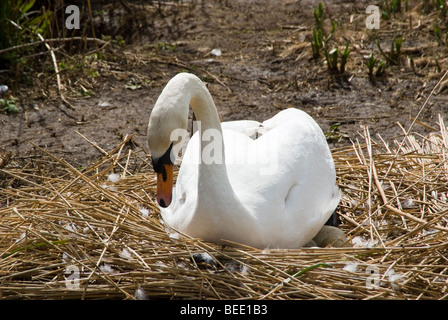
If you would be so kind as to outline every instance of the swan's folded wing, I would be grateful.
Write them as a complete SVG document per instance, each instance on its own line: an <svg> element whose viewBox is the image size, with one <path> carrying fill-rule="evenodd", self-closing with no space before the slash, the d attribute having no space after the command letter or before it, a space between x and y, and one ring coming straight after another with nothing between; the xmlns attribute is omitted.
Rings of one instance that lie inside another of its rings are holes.
<svg viewBox="0 0 448 320"><path fill-rule="evenodd" d="M251 139L255 139L258 137L260 128L262 124L260 122L252 120L237 120L235 121L229 121L221 123L222 129L225 130L232 130L243 134L251 138Z"/></svg>
<svg viewBox="0 0 448 320"><path fill-rule="evenodd" d="M244 146L244 139L233 136L231 141L225 134L226 157L234 157L238 159L234 166L228 165L229 178L236 194L240 197L246 206L255 214L261 226L270 232L272 240L278 235L287 234L291 235L291 241L306 241L313 237L319 230L337 206L340 196L336 181L336 175L333 160L327 143L321 129L313 119L305 113L296 109L288 109L263 123L265 133L259 138Z"/></svg>

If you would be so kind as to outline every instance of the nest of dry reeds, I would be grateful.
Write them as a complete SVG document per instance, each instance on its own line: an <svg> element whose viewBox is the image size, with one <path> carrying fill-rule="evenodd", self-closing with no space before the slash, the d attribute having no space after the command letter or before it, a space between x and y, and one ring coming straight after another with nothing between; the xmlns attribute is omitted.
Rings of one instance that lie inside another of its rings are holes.
<svg viewBox="0 0 448 320"><path fill-rule="evenodd" d="M367 128L352 145L333 150L342 197L338 212L351 247L331 248L305 248L294 250L267 249L259 250L235 244L221 246L166 231L154 201L155 179L143 149L126 149L133 137L126 137L122 143L96 163L84 168L75 168L66 161L41 150L42 156L33 158L23 167L15 167L13 161L0 170L0 299L140 299L144 298L189 299L442 299L448 297L448 222L447 218L448 144L447 129L440 118L438 125L440 129L427 136L406 133L391 145L378 138L372 139Z"/></svg>

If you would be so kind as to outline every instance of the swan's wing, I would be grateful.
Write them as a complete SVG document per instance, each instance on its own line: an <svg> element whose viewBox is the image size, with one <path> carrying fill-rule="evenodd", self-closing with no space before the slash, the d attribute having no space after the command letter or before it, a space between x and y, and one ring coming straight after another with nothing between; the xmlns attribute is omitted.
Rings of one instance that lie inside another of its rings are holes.
<svg viewBox="0 0 448 320"><path fill-rule="evenodd" d="M261 137L245 145L244 140L236 134L225 134L226 160L230 182L243 203L257 216L260 226L275 241L276 237L280 243L285 235L290 235L291 241L307 241L313 237L327 220L338 204L340 198L339 191L336 185L336 176L333 160L327 143L321 129L313 119L304 112L296 109L286 109L263 123L264 133ZM233 164L229 164L228 159L238 159Z"/></svg>
<svg viewBox="0 0 448 320"><path fill-rule="evenodd" d="M261 124L260 122L253 120L237 120L235 121L229 121L221 123L221 126L223 130L232 130L238 132L247 136L251 138L251 139L255 139L258 138L258 131L260 130Z"/></svg>
<svg viewBox="0 0 448 320"><path fill-rule="evenodd" d="M231 130L242 134L252 139L256 139L262 135L263 131L262 125L260 122L253 120L236 120L234 121L229 121L221 123L222 130ZM183 155L191 139L189 136L184 136L180 143L175 145L176 150L180 150L178 151L180 157L176 158L175 165L181 165ZM197 132L197 127L193 126L193 137Z"/></svg>

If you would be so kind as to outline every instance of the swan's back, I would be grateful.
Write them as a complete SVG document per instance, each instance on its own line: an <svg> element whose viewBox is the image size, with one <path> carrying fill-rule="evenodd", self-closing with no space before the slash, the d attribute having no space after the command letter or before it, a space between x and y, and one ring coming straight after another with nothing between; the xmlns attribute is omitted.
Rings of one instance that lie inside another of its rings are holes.
<svg viewBox="0 0 448 320"><path fill-rule="evenodd" d="M327 143L322 131L315 121L304 112L297 109L286 109L263 123L260 129L261 136L254 140L250 135L241 132L241 126L231 126L223 125L223 135L228 179L236 195L247 210L240 213L231 208L232 204L225 201L227 195L223 194L216 207L209 210L222 211L224 206L228 206L229 221L235 222L236 226L219 221L207 220L207 223L198 218L198 198L208 196L198 194L199 178L198 174L199 140L197 133L193 136L188 145L173 194L173 204L162 211L165 221L179 230L199 230L209 227L209 231L190 235L204 237L218 235L217 238L224 238L234 241L239 241L260 248L295 248L304 245L316 235L339 203L339 191L336 185L336 176L333 160ZM256 123L248 123L252 129ZM217 212L207 212L209 216Z"/></svg>
<svg viewBox="0 0 448 320"><path fill-rule="evenodd" d="M272 247L297 247L297 244L303 245L311 239L320 229L330 216L339 203L340 196L336 181L336 175L333 160L328 145L321 129L313 119L306 113L297 109L286 109L262 124L265 133L254 142L254 149L251 150L242 144L226 143L226 157L233 153L238 153L243 157L257 149L268 151L268 165L259 164L255 165L251 164L228 166L229 179L237 195L244 199L244 203L257 218L260 234L264 234L266 243ZM225 133L225 142L239 139L245 140L236 133Z"/></svg>

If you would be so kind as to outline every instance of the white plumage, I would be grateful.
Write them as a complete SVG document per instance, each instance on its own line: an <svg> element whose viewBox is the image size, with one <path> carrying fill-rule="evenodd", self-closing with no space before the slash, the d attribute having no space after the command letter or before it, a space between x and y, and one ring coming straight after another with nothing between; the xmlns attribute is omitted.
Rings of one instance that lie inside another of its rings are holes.
<svg viewBox="0 0 448 320"><path fill-rule="evenodd" d="M224 239L260 248L295 248L303 246L317 234L339 203L340 193L336 183L335 167L327 142L318 124L305 112L291 108L282 111L272 118L261 123L251 121L223 123L221 128L215 105L207 89L197 77L183 72L172 79L161 94L152 112L148 128L148 143L152 157L159 157L170 147L165 136L171 129L187 126L185 118L190 104L201 124L200 131L196 132L188 144L174 189L171 206L161 209L163 219L170 226L188 235L219 243ZM222 134L224 145L222 150L210 148L215 141L209 138L205 139L207 129L214 129ZM203 157L208 155L215 156L221 152L224 156L224 163L204 164Z"/></svg>

